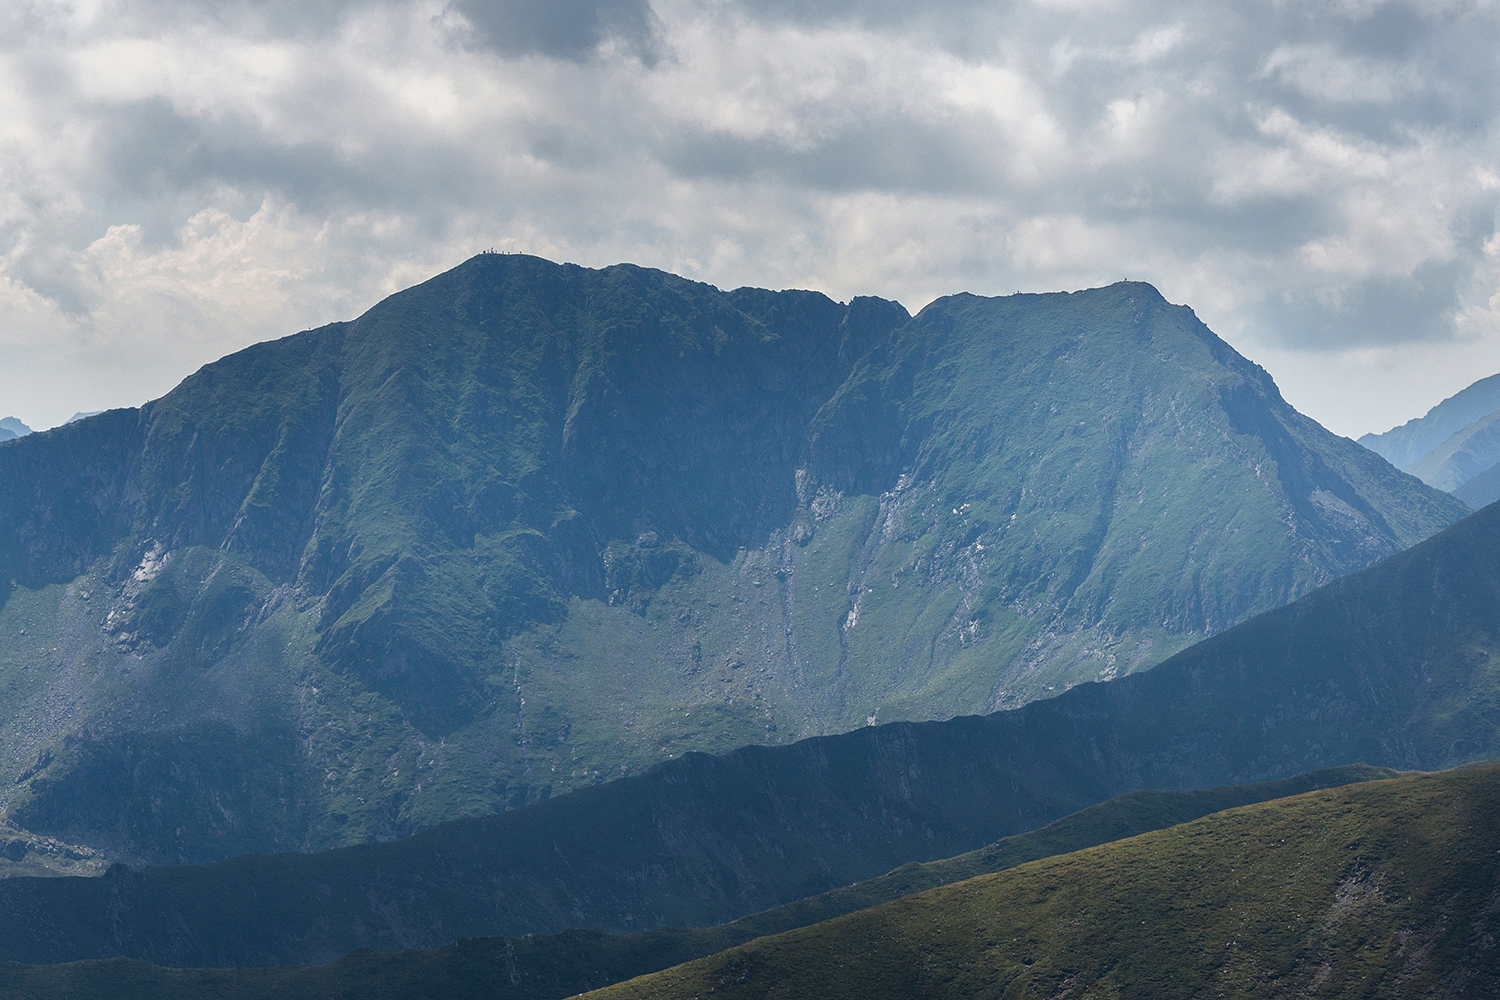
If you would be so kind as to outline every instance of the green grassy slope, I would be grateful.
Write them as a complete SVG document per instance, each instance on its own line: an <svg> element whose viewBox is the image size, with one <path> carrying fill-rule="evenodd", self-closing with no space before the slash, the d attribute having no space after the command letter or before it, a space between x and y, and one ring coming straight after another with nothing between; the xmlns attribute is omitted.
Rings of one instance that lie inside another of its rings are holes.
<svg viewBox="0 0 1500 1000"><path fill-rule="evenodd" d="M1395 486L1383 461L1303 417L1285 403L1268 375L1220 341L1186 308L1168 305L1150 285L1125 283L1087 292L992 299L961 295L938 300L873 350L820 413L810 430L811 469L851 493L896 489L882 497L883 547L873 552L853 594L855 620L844 637L850 662L875 675L879 712L920 699L985 710L1009 707L1078 681L1108 679L1161 661L1187 644L1425 538L1439 505L1407 479ZM899 650L901 672L882 678L876 666ZM936 622L930 610L943 599L951 610Z"/></svg>
<svg viewBox="0 0 1500 1000"><path fill-rule="evenodd" d="M716 927L662 930L625 937L575 929L554 935L464 940L446 947L416 952L357 952L327 966L270 970L168 970L129 960L98 960L22 970L0 966L0 985L11 972L10 986L20 997L65 994L77 1000L92 996L237 997L277 992L308 998L349 995L368 997L474 997L553 1000L706 956L764 935L803 926L899 898L910 893L1183 822L1227 808L1354 782L1391 777L1392 772L1357 765L1274 782L1188 792L1138 791L1089 808L1028 833L1005 838L978 851L932 863L906 865L886 875Z"/></svg>
<svg viewBox="0 0 1500 1000"><path fill-rule="evenodd" d="M522 256L483 255L345 322L246 350L202 369L162 399L0 445L0 770L0 810L23 830L136 863L203 862L246 851L306 850L400 837L446 819L510 808L642 770L687 752L781 743L878 722L987 712L1149 666L1198 639L1410 545L1461 516L1464 507L1295 413L1265 374L1148 286L1128 283L1075 294L940 299L912 320L898 304L863 297L843 305L811 292L726 291L628 265L595 271Z"/></svg>
<svg viewBox="0 0 1500 1000"><path fill-rule="evenodd" d="M602 990L599 999L691 997L762 998L1070 996L1128 998L1256 997L1493 996L1500 973L1500 889L1500 766L1490 765L1440 774L1368 783L1237 809L1173 828L983 876L742 946L718 955Z"/></svg>
<svg viewBox="0 0 1500 1000"><path fill-rule="evenodd" d="M163 963L232 961L241 964L331 958L361 944L389 948L434 945L462 935L548 932L579 925L614 931L716 923L880 873L901 863L956 854L1132 789L1201 787L1262 780L1358 760L1392 768L1430 770L1500 755L1500 615L1500 506L1482 511L1405 552L1207 640L1153 669L989 716L875 726L780 747L743 749L717 758L692 754L643 775L562 796L523 811L439 827L417 838L326 855L242 858L206 869L155 869L98 880L0 879L0 944L14 956L46 961L124 952Z"/></svg>

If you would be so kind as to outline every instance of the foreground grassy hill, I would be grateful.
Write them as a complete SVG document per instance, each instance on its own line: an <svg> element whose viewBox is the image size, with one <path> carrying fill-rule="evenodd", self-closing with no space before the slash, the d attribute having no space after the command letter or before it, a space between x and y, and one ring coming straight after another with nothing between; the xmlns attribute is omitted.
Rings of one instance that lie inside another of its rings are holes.
<svg viewBox="0 0 1500 1000"><path fill-rule="evenodd" d="M699 751L781 742L882 722L992 711L1155 664L1192 642L1407 547L1460 517L1466 508L1293 411L1267 375L1147 285L1127 283L1075 294L941 298L912 319L898 304L862 297L844 305L812 292L726 291L628 265L593 271L520 256L485 255L379 304L359 319L256 346L203 368L162 399L0 445L0 805L19 845L56 841L134 863L197 863L254 851L308 850L401 837L447 819L517 807Z"/></svg>
<svg viewBox="0 0 1500 1000"><path fill-rule="evenodd" d="M1044 786L1058 784L1058 775L1041 769L1026 779L1030 802L1014 780L988 766L963 766L955 759L976 748L965 732L946 740L941 729L924 740L907 740L900 758L877 753L872 775L863 753L813 745L685 761L665 774L614 783L480 821L455 821L405 841L348 848L319 855L244 856L206 867L114 869L101 878L11 879L0 882L0 959L50 963L118 954L171 966L314 964L372 945L383 950L435 947L465 936L558 932L572 925L607 931L709 925L880 874L909 859L940 859L1003 833L1027 829L1073 809ZM1366 776L1343 769L1265 786L1214 792L1157 793L1134 820L1129 800L1102 811L1114 821L1161 825L1188 810ZM962 877L952 865L1000 863L989 854L949 863L910 878ZM904 796L883 777L891 770L923 787ZM909 892L921 884L898 874L878 884ZM853 894L849 908L873 901L869 884ZM803 904L773 919L804 913L803 923L821 918ZM1107 821L1086 819L1082 830L1104 829Z"/></svg>
<svg viewBox="0 0 1500 1000"><path fill-rule="evenodd" d="M1069 996L1151 1000L1204 997L1493 997L1500 991L1500 764L1357 785L1232 810L1177 827L971 879L788 933L764 938L717 955L589 994L601 1000L716 998L1004 998Z"/></svg>
<svg viewBox="0 0 1500 1000"><path fill-rule="evenodd" d="M327 965L310 968L216 970L163 968L125 959L88 961L27 968L0 965L0 984L20 997L65 995L75 1000L93 997L233 998L278 993L316 1000L325 996L485 998L489 1000L556 1000L721 951L746 941L860 910L929 888L1180 823L1227 808L1357 782L1392 777L1393 772L1356 765L1279 781L1196 791L1139 791L1099 804L1030 832L1006 838L975 852L925 864L909 864L879 877L714 927L665 929L636 935L614 936L595 931L573 930L551 935L460 940L457 944L429 950L382 953L363 950Z"/></svg>

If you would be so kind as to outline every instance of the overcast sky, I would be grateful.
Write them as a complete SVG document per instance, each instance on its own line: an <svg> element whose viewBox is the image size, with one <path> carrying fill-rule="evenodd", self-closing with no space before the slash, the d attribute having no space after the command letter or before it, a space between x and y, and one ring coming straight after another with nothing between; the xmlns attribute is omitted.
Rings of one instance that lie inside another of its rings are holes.
<svg viewBox="0 0 1500 1000"><path fill-rule="evenodd" d="M1387 429L1500 366L1500 133L1500 12L1493 3L1018 2L858 0L257 0L6 0L0 15L0 411L45 428L78 411L134 404L161 394L199 366L241 346L358 314L383 297L493 247L601 267L624 259L731 288L747 284L895 297L914 311L941 294L1077 289L1129 278L1150 281L1271 372L1291 402L1341 434Z"/></svg>

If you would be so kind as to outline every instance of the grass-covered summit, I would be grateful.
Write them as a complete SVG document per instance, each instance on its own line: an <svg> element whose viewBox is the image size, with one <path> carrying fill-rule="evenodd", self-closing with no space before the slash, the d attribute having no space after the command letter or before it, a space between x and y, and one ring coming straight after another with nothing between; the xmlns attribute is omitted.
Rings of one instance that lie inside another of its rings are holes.
<svg viewBox="0 0 1500 1000"><path fill-rule="evenodd" d="M1461 515L1463 507L1293 411L1264 373L1147 285L1128 283L1076 294L940 299L912 318L895 302L747 289L729 292L629 265L594 271L520 256L484 255L343 323L251 348L204 368L162 399L0 445L0 581L12 582L0 613L0 804L32 831L129 859L204 860L245 851L319 847L400 835L447 818L513 806L639 770L685 751L789 740L894 719L937 718L1004 707L1153 664L1195 640L1410 545Z"/></svg>

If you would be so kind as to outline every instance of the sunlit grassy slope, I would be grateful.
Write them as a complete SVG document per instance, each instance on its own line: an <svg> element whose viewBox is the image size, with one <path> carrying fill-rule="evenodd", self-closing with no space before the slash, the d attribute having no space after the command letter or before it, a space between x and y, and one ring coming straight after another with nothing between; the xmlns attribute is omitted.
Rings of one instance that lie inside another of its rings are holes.
<svg viewBox="0 0 1500 1000"><path fill-rule="evenodd" d="M466 939L444 948L388 953L362 951L325 966L297 969L220 971L163 969L136 962L104 960L24 969L12 966L9 984L24 997L54 989L78 1000L93 996L233 997L275 991L307 998L346 995L395 998L427 996L504 998L508 1000L553 1000L708 955L750 940L880 904L921 890L1187 821L1221 809L1327 787L1393 776L1392 772L1356 765L1273 782L1187 792L1139 791L1096 805L1031 832L1005 838L978 851L928 864L908 864L885 875L715 927L660 930L638 935L616 936L580 930L515 938Z"/></svg>
<svg viewBox="0 0 1500 1000"><path fill-rule="evenodd" d="M979 877L735 948L718 955L602 990L598 1000L700 998L1003 998L1072 996L1151 1000L1205 997L1492 996L1500 971L1500 765L1355 785L1237 809L1173 828Z"/></svg>

